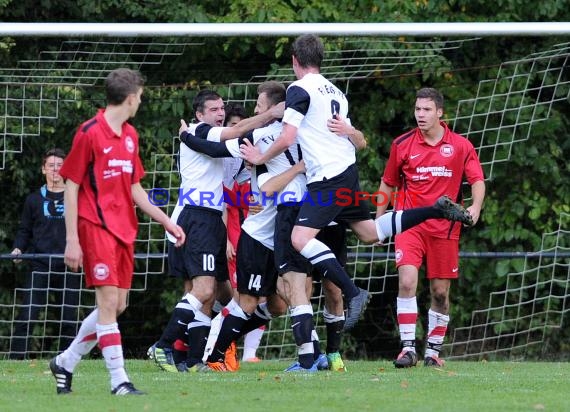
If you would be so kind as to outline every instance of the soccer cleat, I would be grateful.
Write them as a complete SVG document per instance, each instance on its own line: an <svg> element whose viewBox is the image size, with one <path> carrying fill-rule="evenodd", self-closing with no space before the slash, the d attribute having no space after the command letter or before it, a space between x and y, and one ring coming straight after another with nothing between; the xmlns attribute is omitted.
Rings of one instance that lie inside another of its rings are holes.
<svg viewBox="0 0 570 412"><path fill-rule="evenodd" d="M228 371L234 372L238 370L240 366L239 363L236 343L233 341L227 349L225 353L225 357L224 362L226 367Z"/></svg>
<svg viewBox="0 0 570 412"><path fill-rule="evenodd" d="M468 211L458 204L453 202L448 196L441 196L434 205L434 209L435 208L441 211L444 218L453 221L458 221L468 226L472 226L473 222L472 218Z"/></svg>
<svg viewBox="0 0 570 412"><path fill-rule="evenodd" d="M321 353L317 358L314 363L315 367L316 365L317 370L328 370L329 368L329 364L328 359L326 355Z"/></svg>
<svg viewBox="0 0 570 412"><path fill-rule="evenodd" d="M56 364L56 359L55 357L50 361L49 366L50 370L56 381L56 386L57 394L67 394L72 392L71 386L72 382L72 378L73 374Z"/></svg>
<svg viewBox="0 0 570 412"><path fill-rule="evenodd" d="M209 367L212 371L219 372L228 372L230 371L226 364L223 362L207 362L207 367Z"/></svg>
<svg viewBox="0 0 570 412"><path fill-rule="evenodd" d="M119 396L130 395L145 395L145 392L143 392L135 388L133 384L130 382L123 382L123 383L119 385L111 391L111 394Z"/></svg>
<svg viewBox="0 0 570 412"><path fill-rule="evenodd" d="M250 363L258 363L262 361L262 359L256 356L252 358L250 358L243 360L243 362Z"/></svg>
<svg viewBox="0 0 570 412"><path fill-rule="evenodd" d="M331 353L327 354L329 368L331 371L342 372L346 372L347 370L345 366L342 358L339 352L333 352L335 353Z"/></svg>
<svg viewBox="0 0 570 412"><path fill-rule="evenodd" d="M177 364L176 363L176 367L178 371L179 372L183 372L181 373L188 372L188 367L186 363L187 362L181 362Z"/></svg>
<svg viewBox="0 0 570 412"><path fill-rule="evenodd" d="M188 368L188 372L193 373L207 373L212 372L213 368L212 370L208 365L201 362L195 364Z"/></svg>
<svg viewBox="0 0 570 412"><path fill-rule="evenodd" d="M152 346L148 348L147 353L146 353L149 360L154 360L154 352L156 348L156 344L159 342L155 342Z"/></svg>
<svg viewBox="0 0 570 412"><path fill-rule="evenodd" d="M402 350L402 351L394 362L394 366L397 368L406 368L413 367L417 365L418 357L415 351L409 350Z"/></svg>
<svg viewBox="0 0 570 412"><path fill-rule="evenodd" d="M284 372L306 373L311 373L316 372L318 371L317 367L316 362L310 367L312 368L303 368L300 364L299 362L294 362L294 363L284 370Z"/></svg>
<svg viewBox="0 0 570 412"><path fill-rule="evenodd" d="M365 290L358 287L359 293L349 301L348 300L347 311L343 330L347 331L353 328L365 310L368 303L370 299L370 294Z"/></svg>
<svg viewBox="0 0 570 412"><path fill-rule="evenodd" d="M173 360L172 349L168 348L159 348L154 345L148 350L153 353L148 357L153 359L156 365L161 369L167 372L171 372L175 373L179 371Z"/></svg>
<svg viewBox="0 0 570 412"><path fill-rule="evenodd" d="M424 366L429 367L443 367L445 363L445 361L437 356L426 356L424 360Z"/></svg>

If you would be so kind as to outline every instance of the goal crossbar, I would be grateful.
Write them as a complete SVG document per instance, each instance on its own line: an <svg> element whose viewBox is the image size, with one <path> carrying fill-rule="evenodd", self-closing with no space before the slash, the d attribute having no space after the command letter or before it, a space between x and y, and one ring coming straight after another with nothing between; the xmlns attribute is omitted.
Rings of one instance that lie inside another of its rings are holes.
<svg viewBox="0 0 570 412"><path fill-rule="evenodd" d="M0 24L0 36L21 37L26 36L49 37L78 36L126 37L145 36L161 37L180 36L216 36L223 37L248 35L255 36L286 36L310 33L326 36L418 36L425 37L442 35L453 36L498 36L502 35L517 36L537 36L566 35L570 33L570 22L461 22L453 23L430 22L426 23L4 23Z"/></svg>

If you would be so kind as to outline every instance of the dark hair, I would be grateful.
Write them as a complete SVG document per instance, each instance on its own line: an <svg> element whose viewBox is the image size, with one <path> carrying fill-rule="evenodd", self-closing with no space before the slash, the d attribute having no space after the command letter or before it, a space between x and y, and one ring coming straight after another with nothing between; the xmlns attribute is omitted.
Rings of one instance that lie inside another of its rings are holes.
<svg viewBox="0 0 570 412"><path fill-rule="evenodd" d="M418 90L416 94L416 99L422 98L431 99L435 104L437 109L443 109L444 99L443 95L437 89L433 88L423 88Z"/></svg>
<svg viewBox="0 0 570 412"><path fill-rule="evenodd" d="M194 97L192 106L193 108L194 114L198 112L203 113L206 101L216 100L223 99L220 95L212 90L206 89L207 90L202 90Z"/></svg>
<svg viewBox="0 0 570 412"><path fill-rule="evenodd" d="M265 93L268 98L271 105L275 105L280 102L285 101L286 93L286 89L284 85L276 81L267 81L260 84L257 89L257 94Z"/></svg>
<svg viewBox="0 0 570 412"><path fill-rule="evenodd" d="M248 117L245 109L242 104L236 103L229 103L225 105L225 115L224 126L226 126L228 121L233 117L239 117L240 119L244 119Z"/></svg>
<svg viewBox="0 0 570 412"><path fill-rule="evenodd" d="M49 157L54 156L63 159L67 156L64 150L59 148L51 148L44 153L42 160L42 165L45 165L46 162Z"/></svg>
<svg viewBox="0 0 570 412"><path fill-rule="evenodd" d="M144 86L144 77L137 71L125 68L119 68L110 72L105 81L105 87L106 91L107 103L111 105L118 105L124 102L128 95L139 92L137 91Z"/></svg>
<svg viewBox="0 0 570 412"><path fill-rule="evenodd" d="M324 46L321 40L318 36L311 34L306 34L297 38L292 45L292 54L297 60L300 66L304 68L315 67L320 69L322 61L324 57Z"/></svg>

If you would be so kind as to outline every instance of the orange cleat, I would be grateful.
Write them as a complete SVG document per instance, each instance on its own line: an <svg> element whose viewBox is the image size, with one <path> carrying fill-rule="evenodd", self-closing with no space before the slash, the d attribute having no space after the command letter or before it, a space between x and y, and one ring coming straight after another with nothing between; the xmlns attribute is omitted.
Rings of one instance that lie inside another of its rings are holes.
<svg viewBox="0 0 570 412"><path fill-rule="evenodd" d="M228 371L234 372L238 371L240 366L239 363L237 351L237 346L235 342L236 341L232 342L228 348L225 353L225 365Z"/></svg>

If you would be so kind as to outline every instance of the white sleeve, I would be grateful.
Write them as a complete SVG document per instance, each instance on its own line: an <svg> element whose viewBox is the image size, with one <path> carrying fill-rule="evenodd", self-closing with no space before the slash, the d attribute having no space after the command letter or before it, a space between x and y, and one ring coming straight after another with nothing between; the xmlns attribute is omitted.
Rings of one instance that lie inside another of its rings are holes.
<svg viewBox="0 0 570 412"><path fill-rule="evenodd" d="M225 143L228 150L232 156L232 157L237 158L241 158L241 153L239 147L239 140L241 139L233 139L229 140L226 140Z"/></svg>
<svg viewBox="0 0 570 412"><path fill-rule="evenodd" d="M286 123L296 127L299 128L300 125L305 116L291 108L287 108L284 113L283 119L283 123Z"/></svg>

